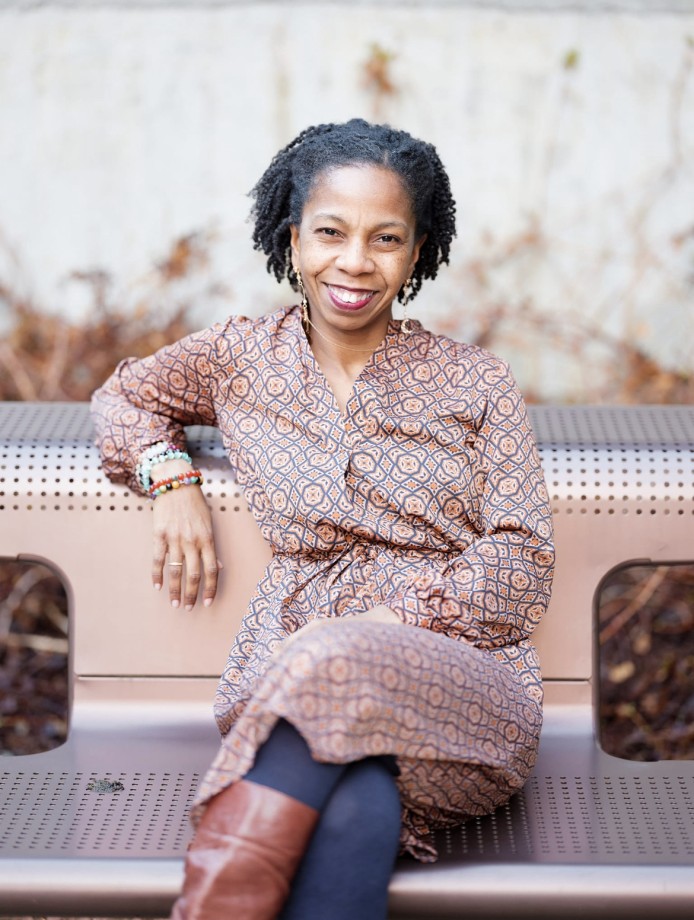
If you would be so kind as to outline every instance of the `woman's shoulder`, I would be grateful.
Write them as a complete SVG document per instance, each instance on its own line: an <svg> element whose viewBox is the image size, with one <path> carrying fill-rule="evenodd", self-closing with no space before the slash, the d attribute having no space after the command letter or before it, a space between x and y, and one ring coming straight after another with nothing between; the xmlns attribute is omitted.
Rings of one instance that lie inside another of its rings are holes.
<svg viewBox="0 0 694 920"><path fill-rule="evenodd" d="M232 314L224 320L213 325L209 331L225 337L258 338L271 337L287 331L289 327L293 327L292 319L297 309L296 305L277 308L259 316L252 317L241 314Z"/></svg>
<svg viewBox="0 0 694 920"><path fill-rule="evenodd" d="M507 360L477 344L465 342L446 335L422 329L422 333L427 337L427 359L456 371L457 378L468 385L475 384L480 387L491 388L505 382L511 384L515 383L511 369Z"/></svg>
<svg viewBox="0 0 694 920"><path fill-rule="evenodd" d="M252 317L240 314L233 314L192 336L203 340L213 347L220 360L226 355L237 359L246 353L252 356L282 341L288 341L296 332L295 314L297 310L297 306L289 306L273 310L260 316Z"/></svg>

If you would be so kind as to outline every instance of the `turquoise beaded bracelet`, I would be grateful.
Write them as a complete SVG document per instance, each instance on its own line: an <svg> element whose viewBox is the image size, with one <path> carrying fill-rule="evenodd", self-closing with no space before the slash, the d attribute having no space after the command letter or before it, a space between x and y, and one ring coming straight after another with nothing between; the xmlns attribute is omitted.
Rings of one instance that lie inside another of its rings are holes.
<svg viewBox="0 0 694 920"><path fill-rule="evenodd" d="M188 453L179 449L175 445L168 442L160 442L146 449L140 456L136 469L136 475L144 491L149 492L151 485L151 470L155 465L171 460L183 460L192 466L192 459Z"/></svg>
<svg viewBox="0 0 694 920"><path fill-rule="evenodd" d="M150 477L151 469L157 456L161 455L164 451L177 450L176 445L165 441L161 441L152 445L147 448L140 454L136 468L136 475L144 491L148 491L150 483Z"/></svg>

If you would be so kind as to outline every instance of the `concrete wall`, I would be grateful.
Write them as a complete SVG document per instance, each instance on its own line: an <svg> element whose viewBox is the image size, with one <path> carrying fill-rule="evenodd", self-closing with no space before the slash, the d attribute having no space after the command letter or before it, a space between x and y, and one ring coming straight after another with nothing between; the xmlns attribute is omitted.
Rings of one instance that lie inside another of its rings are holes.
<svg viewBox="0 0 694 920"><path fill-rule="evenodd" d="M176 296L192 298L200 325L229 312L259 314L290 297L266 275L262 259L250 250L247 193L277 148L310 123L360 116L390 122L434 143L449 169L459 208L459 236L451 266L415 300L416 311L431 327L485 342L511 359L523 386L546 399L594 400L613 392L614 361L629 343L639 345L663 367L690 371L694 364L694 7L690 2L559 4L402 3L178 2L4 3L0 17L0 282L30 293L39 304L75 317L92 307L86 288L68 277L76 270L102 268L112 275L116 300L130 308L170 309L176 298L159 296L150 269L177 236L214 228L205 269L183 282Z"/></svg>

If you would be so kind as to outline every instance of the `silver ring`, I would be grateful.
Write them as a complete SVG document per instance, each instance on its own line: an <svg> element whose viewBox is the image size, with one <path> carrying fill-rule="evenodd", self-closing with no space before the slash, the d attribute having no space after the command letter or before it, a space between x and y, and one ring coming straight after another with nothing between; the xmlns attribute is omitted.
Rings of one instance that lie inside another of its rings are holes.
<svg viewBox="0 0 694 920"><path fill-rule="evenodd" d="M181 567L185 564L182 562L170 562L167 564L171 567Z"/></svg>

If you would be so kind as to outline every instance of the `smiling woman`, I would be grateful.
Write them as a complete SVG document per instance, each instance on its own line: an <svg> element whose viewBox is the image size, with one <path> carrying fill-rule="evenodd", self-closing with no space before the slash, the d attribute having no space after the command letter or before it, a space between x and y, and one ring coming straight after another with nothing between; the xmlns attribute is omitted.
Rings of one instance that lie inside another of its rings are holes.
<svg viewBox="0 0 694 920"><path fill-rule="evenodd" d="M418 236L409 195L398 176L384 167L361 165L328 170L317 180L304 207L301 224L291 226L291 246L294 271L302 286L307 302L305 320L313 352L332 388L343 413L353 384L369 356L383 339L392 316L392 303L410 279L426 235Z"/></svg>
<svg viewBox="0 0 694 920"><path fill-rule="evenodd" d="M104 468L109 475L155 497L152 581L161 590L166 568L172 606L214 601L219 568L211 516L185 444L183 425L206 424L220 427L233 471L274 554L250 604L220 682L215 710L223 741L200 790L194 814L198 831L188 856L183 891L173 910L177 920L211 920L218 917L384 920L390 876L398 849L424 861L437 858L430 831L494 809L524 783L535 760L541 722L541 681L531 634L548 603L553 563L551 516L544 481L522 399L505 362L481 349L431 334L416 321L392 319L393 302L410 300L448 258L456 212L446 174L434 148L398 130L357 120L310 128L277 154L254 190L254 240L277 279L288 277L302 301L255 321L236 316L140 360L126 359L93 399Z"/></svg>

